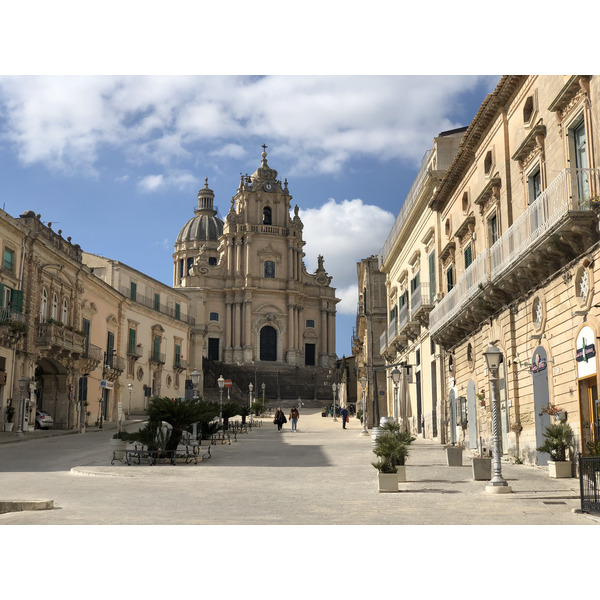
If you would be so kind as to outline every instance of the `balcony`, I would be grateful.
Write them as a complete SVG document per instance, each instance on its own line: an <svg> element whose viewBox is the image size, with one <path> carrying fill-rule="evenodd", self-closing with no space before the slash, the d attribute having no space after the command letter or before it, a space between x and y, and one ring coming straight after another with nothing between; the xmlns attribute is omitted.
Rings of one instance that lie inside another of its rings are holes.
<svg viewBox="0 0 600 600"><path fill-rule="evenodd" d="M143 346L140 344L130 344L127 349L127 356L133 360L137 360L143 356Z"/></svg>
<svg viewBox="0 0 600 600"><path fill-rule="evenodd" d="M158 352L154 351L150 351L149 358L149 362L152 363L156 364L163 365L166 363L166 355L163 353Z"/></svg>
<svg viewBox="0 0 600 600"><path fill-rule="evenodd" d="M411 306L413 319L419 322L423 326L427 327L429 322L429 315L433 307L433 298L430 292L430 286L429 282L421 282L411 294Z"/></svg>
<svg viewBox="0 0 600 600"><path fill-rule="evenodd" d="M0 311L0 346L9 347L14 347L23 337L27 331L27 326L25 316L21 313L12 310L8 308L2 308Z"/></svg>
<svg viewBox="0 0 600 600"><path fill-rule="evenodd" d="M103 372L104 378L108 380L114 382L122 374L125 369L125 360L113 353L106 353L106 364L104 367Z"/></svg>
<svg viewBox="0 0 600 600"><path fill-rule="evenodd" d="M86 339L84 335L55 322L38 323L37 330L36 343L38 348L48 357L63 360L70 358L77 359L82 356L85 350L85 343Z"/></svg>
<svg viewBox="0 0 600 600"><path fill-rule="evenodd" d="M597 211L600 205L595 202L600 189L598 169L565 169L557 177L498 240L489 251L483 251L459 279L456 286L434 307L429 316L430 333L437 343L447 346L454 345L477 328L481 322L541 283L582 253L599 239Z"/></svg>
<svg viewBox="0 0 600 600"><path fill-rule="evenodd" d="M177 371L182 371L186 369L188 365L186 360L182 358L178 357L174 357L173 369Z"/></svg>
<svg viewBox="0 0 600 600"><path fill-rule="evenodd" d="M101 348L87 342L87 345L78 361L78 368L83 373L90 373L93 371L102 363L103 355Z"/></svg>

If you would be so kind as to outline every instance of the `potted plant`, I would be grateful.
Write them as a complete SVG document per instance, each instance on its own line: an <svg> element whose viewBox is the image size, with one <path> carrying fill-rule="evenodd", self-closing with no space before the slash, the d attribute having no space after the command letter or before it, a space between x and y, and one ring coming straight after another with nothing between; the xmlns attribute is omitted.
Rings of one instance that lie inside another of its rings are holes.
<svg viewBox="0 0 600 600"><path fill-rule="evenodd" d="M127 446L128 441L132 440L132 435L124 431L116 432L109 441L110 446L113 453L114 459L123 461L125 454L125 450Z"/></svg>
<svg viewBox="0 0 600 600"><path fill-rule="evenodd" d="M447 462L448 466L462 466L462 456L464 448L460 445L455 445L453 444L445 446L447 455Z"/></svg>
<svg viewBox="0 0 600 600"><path fill-rule="evenodd" d="M379 492L398 492L398 481L406 481L406 477L405 464L409 454L409 445L399 434L389 431L385 431L377 438L373 452L380 459L376 462L371 463L378 471Z"/></svg>
<svg viewBox="0 0 600 600"><path fill-rule="evenodd" d="M245 425L247 417L250 415L251 409L247 406L242 406L238 409L238 413L241 417L241 423Z"/></svg>
<svg viewBox="0 0 600 600"><path fill-rule="evenodd" d="M570 425L564 421L547 426L543 435L546 440L542 446L537 447L536 451L550 454L551 458L548 462L549 470L549 476L553 478L572 477L572 469L571 460L567 460L567 450L570 457L574 434Z"/></svg>
<svg viewBox="0 0 600 600"><path fill-rule="evenodd" d="M4 425L4 431L11 432L14 426L13 419L15 411L14 407L12 405L12 400L9 400L6 409L5 413L6 417L6 422Z"/></svg>

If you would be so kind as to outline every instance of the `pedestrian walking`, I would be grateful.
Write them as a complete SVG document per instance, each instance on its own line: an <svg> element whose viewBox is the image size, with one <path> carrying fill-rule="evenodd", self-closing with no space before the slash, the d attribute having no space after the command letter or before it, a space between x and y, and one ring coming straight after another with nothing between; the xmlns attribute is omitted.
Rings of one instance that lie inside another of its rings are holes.
<svg viewBox="0 0 600 600"><path fill-rule="evenodd" d="M283 424L287 422L287 420L284 413L283 412L280 407L278 407L275 414L273 423L278 425L278 431L281 431L282 429Z"/></svg>
<svg viewBox="0 0 600 600"><path fill-rule="evenodd" d="M349 413L347 408L345 407L343 407L341 411L342 421L343 429L346 429L346 425L348 421L348 417Z"/></svg>
<svg viewBox="0 0 600 600"><path fill-rule="evenodd" d="M294 405L290 411L289 418L291 424L291 428L292 432L296 432L297 430L297 424L299 417L299 412L295 405Z"/></svg>

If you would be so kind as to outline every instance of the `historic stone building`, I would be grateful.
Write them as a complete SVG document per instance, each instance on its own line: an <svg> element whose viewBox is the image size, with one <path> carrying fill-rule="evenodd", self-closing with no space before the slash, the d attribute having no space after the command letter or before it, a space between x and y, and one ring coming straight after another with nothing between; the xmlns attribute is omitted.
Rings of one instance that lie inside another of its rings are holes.
<svg viewBox="0 0 600 600"><path fill-rule="evenodd" d="M432 220L433 240L427 225L423 236L407 237L398 247L407 260L405 279L411 282L407 328L420 300L413 292L414 265L426 255L431 258L430 277L432 307L420 326L427 325L432 354L437 362L440 441L463 444L468 450L483 452L491 448L492 428L492 387L482 354L490 341L503 353L498 380L501 452L538 465L546 464L549 456L535 449L542 444L545 427L558 417L570 424L576 435L575 451L585 451L587 442L600 440L600 407L598 397L598 355L595 341L600 335L600 305L595 284L600 266L598 136L600 80L597 76L544 76L503 76L460 139L458 148L443 177L434 185L420 221ZM390 363L398 359L397 324L382 342L382 352ZM384 248L381 268L391 275L397 270ZM389 301L396 298L397 277L392 275L386 283ZM400 232L388 239L391 246L402 241ZM390 328L400 311L387 314ZM407 329L408 344L420 340ZM412 411L419 410L411 393ZM434 395L422 386L422 399L430 393ZM422 408L427 425L426 403Z"/></svg>
<svg viewBox="0 0 600 600"><path fill-rule="evenodd" d="M224 221L218 218L213 205L214 195L207 182L198 194L198 206L193 217L185 224L177 237L174 255L174 285L190 298L195 325L192 331L192 345L206 358L226 365L246 367L261 373L271 367L305 369L334 368L336 364L335 337L336 303L335 290L319 256L317 270L311 274L307 272L303 260L303 226L297 206L292 210L287 180L282 183L278 178L278 172L267 165L267 154L263 151L261 164L253 174L242 176Z"/></svg>

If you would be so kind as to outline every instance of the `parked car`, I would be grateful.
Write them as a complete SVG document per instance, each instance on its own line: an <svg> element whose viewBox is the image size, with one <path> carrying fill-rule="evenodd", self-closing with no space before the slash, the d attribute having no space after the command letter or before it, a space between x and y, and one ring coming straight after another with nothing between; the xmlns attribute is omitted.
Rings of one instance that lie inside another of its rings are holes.
<svg viewBox="0 0 600 600"><path fill-rule="evenodd" d="M54 426L53 418L48 413L42 410L37 409L36 412L35 427L41 429L48 429Z"/></svg>

